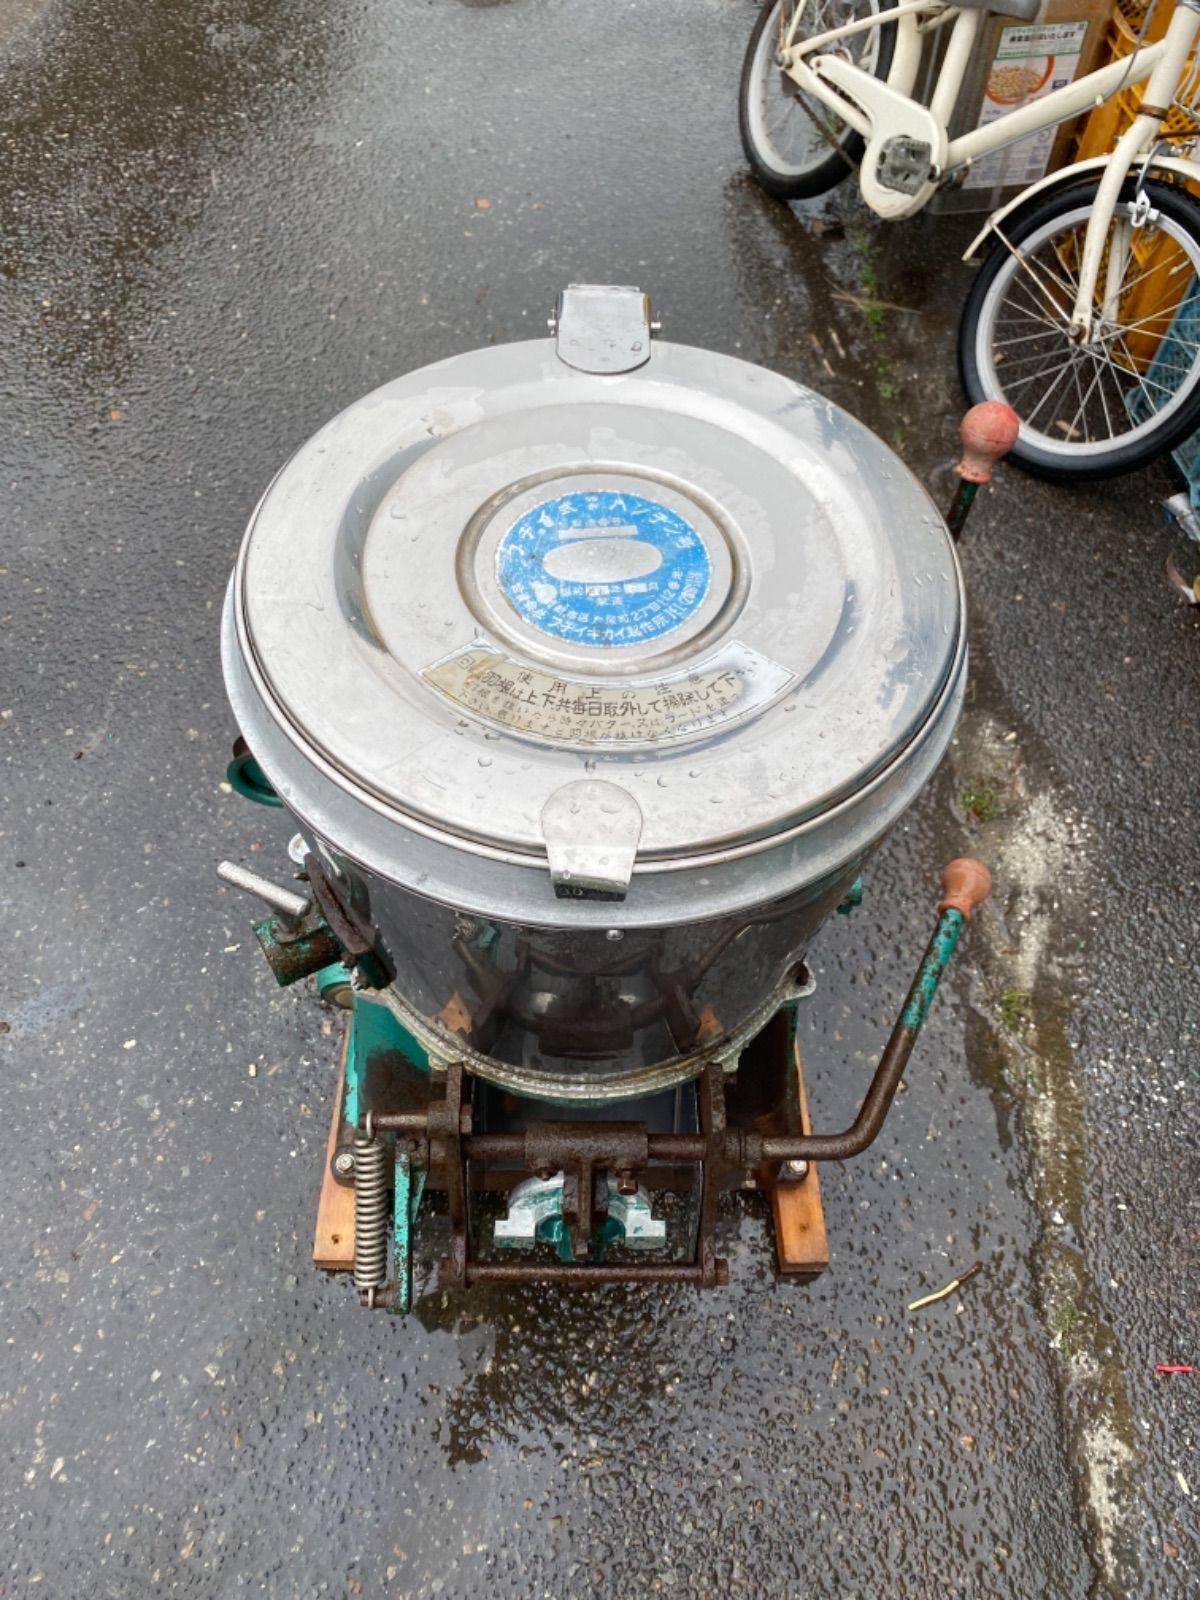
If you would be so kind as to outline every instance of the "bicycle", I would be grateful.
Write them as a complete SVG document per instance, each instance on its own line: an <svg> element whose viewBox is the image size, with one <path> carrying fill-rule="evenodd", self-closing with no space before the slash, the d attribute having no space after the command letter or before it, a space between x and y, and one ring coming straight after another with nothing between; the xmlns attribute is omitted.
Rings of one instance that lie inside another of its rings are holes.
<svg viewBox="0 0 1200 1600"><path fill-rule="evenodd" d="M1200 0L1180 0L1161 41L1144 43L1152 6L1130 53L957 138L948 131L979 32L989 13L1026 22L1036 18L1040 0L905 0L885 8L878 0L766 0L747 49L739 100L742 142L758 182L779 199L803 199L824 193L857 169L859 190L870 209L889 221L915 216L940 189L960 181L979 158L1099 105L1130 84L1146 83L1138 113L1111 153L1063 169L1032 184L989 217L964 259L992 241L964 307L959 333L959 371L969 399L1007 401L1022 421L1012 460L1039 475L1072 480L1102 478L1137 469L1170 450L1200 426L1200 208L1185 184L1200 183L1200 162L1187 159L1197 134L1191 130L1183 155L1164 153L1163 126L1175 105L1192 112L1200 75L1193 53L1200 26ZM943 28L950 29L927 105L912 97L926 42Z"/></svg>

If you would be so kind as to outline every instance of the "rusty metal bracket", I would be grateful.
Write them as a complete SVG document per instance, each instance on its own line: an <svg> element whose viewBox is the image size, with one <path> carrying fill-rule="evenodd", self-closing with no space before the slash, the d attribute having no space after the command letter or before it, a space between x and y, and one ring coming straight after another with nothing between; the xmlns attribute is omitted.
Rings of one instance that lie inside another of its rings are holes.
<svg viewBox="0 0 1200 1600"><path fill-rule="evenodd" d="M347 967L358 967L373 988L386 987L393 979L377 949L377 936L374 928L354 910L344 905L314 853L305 856L305 873L314 898L324 918L341 948L341 960Z"/></svg>

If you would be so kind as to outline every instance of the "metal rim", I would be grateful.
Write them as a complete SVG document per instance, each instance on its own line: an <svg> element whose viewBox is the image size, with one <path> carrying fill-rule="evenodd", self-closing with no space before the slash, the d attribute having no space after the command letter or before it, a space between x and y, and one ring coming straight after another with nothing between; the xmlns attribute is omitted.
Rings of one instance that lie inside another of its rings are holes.
<svg viewBox="0 0 1200 1600"><path fill-rule="evenodd" d="M550 1071L543 1073L494 1059L438 1032L392 988L371 992L372 999L386 1006L429 1055L431 1070L444 1072L451 1063L460 1062L467 1073L515 1094L562 1104L585 1105L653 1094L676 1087L698 1077L709 1062L735 1064L743 1049L783 1005L806 998L815 987L810 983L797 984L795 973L791 972L739 1027L695 1054L649 1065L626 1073L608 1072L567 1079Z"/></svg>
<svg viewBox="0 0 1200 1600"><path fill-rule="evenodd" d="M547 853L508 850L438 828L386 804L373 792L356 784L314 747L273 694L258 667L247 638L245 620L237 600L241 557L230 584L234 585L234 619L242 664L265 708L305 759L343 792L392 823L461 854L473 854L499 863L546 871ZM921 726L878 772L835 804L789 828L711 852L679 856L644 856L634 862L634 875L696 870L750 857L791 843L842 815L884 785L913 748L937 725L959 682L967 648L965 629L960 625L954 654L939 693ZM960 564L953 556L961 618L965 616L965 592Z"/></svg>

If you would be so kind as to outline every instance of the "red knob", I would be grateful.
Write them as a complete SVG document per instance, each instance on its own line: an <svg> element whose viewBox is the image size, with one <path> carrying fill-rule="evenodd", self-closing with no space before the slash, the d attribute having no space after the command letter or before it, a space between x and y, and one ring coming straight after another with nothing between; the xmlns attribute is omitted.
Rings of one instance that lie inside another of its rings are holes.
<svg viewBox="0 0 1200 1600"><path fill-rule="evenodd" d="M955 470L967 483L984 484L989 483L995 463L1010 450L1016 441L1019 429L1019 419L1015 411L1002 401L987 401L973 406L963 418L960 433L964 454Z"/></svg>
<svg viewBox="0 0 1200 1600"><path fill-rule="evenodd" d="M983 864L974 858L955 858L944 868L942 879L943 898L938 905L938 910L958 909L966 920L970 920L972 911L988 899L992 886L991 874Z"/></svg>

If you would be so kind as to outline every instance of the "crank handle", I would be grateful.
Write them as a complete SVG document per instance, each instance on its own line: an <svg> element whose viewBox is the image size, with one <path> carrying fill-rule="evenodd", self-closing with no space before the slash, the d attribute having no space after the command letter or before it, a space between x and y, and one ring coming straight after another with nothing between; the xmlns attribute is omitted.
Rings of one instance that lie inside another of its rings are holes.
<svg viewBox="0 0 1200 1600"><path fill-rule="evenodd" d="M972 912L987 900L991 893L992 881L988 868L975 858L956 858L946 865L942 877L943 898L938 905L939 913L952 908L960 911L964 919L969 921Z"/></svg>
<svg viewBox="0 0 1200 1600"><path fill-rule="evenodd" d="M962 420L960 431L963 454L955 469L960 481L946 518L948 528L955 541L960 537L969 511L979 487L990 483L996 463L1013 448L1018 436L1020 423L1016 412L1004 402L990 401L977 404L969 409Z"/></svg>

